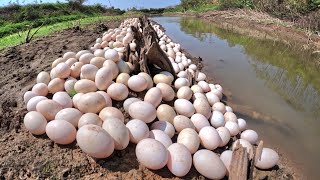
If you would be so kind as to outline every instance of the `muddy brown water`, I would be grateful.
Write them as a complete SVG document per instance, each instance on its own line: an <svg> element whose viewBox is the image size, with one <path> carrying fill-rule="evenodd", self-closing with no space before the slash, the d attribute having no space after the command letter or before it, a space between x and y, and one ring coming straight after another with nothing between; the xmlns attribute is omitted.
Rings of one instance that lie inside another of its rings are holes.
<svg viewBox="0 0 320 180"><path fill-rule="evenodd" d="M248 107L253 111L252 115L261 113L269 118L259 118L241 115L241 111L237 113L240 117L244 117L248 121L249 127L257 131L267 147L275 148L297 168L303 179L320 179L320 173L318 169L320 143L319 139L320 133L320 70L313 62L320 58L319 56L307 50L302 50L289 44L266 39L257 39L249 36L237 34L231 30L223 29L209 22L193 17L156 17L151 18L162 26L166 30L166 34L172 38L174 42L180 43L184 49L194 56L199 56L203 58L204 70L206 74L232 93L232 100L226 100L238 105Z"/></svg>

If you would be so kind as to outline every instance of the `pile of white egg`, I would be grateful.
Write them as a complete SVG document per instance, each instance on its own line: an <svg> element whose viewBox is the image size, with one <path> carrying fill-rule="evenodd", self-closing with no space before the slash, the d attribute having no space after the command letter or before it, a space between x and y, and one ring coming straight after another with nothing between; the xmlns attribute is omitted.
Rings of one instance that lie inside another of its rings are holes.
<svg viewBox="0 0 320 180"><path fill-rule="evenodd" d="M240 135L238 140L251 154L258 140L258 135L254 130L246 129L246 121L239 118L232 112L232 108L220 102L223 95L223 88L219 85L206 82L206 74L199 72L196 78L196 84L191 84L188 79L188 74L196 75L197 66L181 52L180 45L171 41L157 25L152 25L160 38L159 44L161 48L168 56L178 78L174 79L171 73L164 71L152 77L148 73L131 74L133 65L121 59L128 46L134 55L136 46L131 26L138 27L141 32L140 24L138 18L131 18L124 21L119 28L111 29L104 33L102 38L98 38L95 45L89 50L82 50L78 52L68 52L53 62L51 71L38 73L37 82L32 89L24 94L24 101L29 112L24 116L24 125L32 134L39 135L46 133L51 140L58 144L70 144L76 140L82 151L95 158L107 158L116 150L124 150L130 142L136 144L136 153L137 159L141 164L150 169L156 170L167 166L173 175L181 177L187 175L193 163L196 170L205 177L212 179L220 179L227 175L230 167L233 147L229 150L224 151L220 156L212 151L220 147L225 147L233 136ZM261 169L269 169L277 164L279 156L273 149L263 148L261 158L255 165ZM123 112L111 105L122 100L124 111L130 115L131 119L126 124ZM129 91L138 92L145 92L145 97L129 97ZM177 141L173 143L172 138L176 133ZM167 105L173 101L174 106Z"/></svg>

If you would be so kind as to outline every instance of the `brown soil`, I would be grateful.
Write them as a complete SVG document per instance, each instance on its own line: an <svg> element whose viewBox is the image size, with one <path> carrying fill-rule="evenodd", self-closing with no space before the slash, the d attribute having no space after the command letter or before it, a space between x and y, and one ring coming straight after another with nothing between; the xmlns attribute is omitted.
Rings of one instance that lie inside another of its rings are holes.
<svg viewBox="0 0 320 180"><path fill-rule="evenodd" d="M131 144L124 151L115 151L112 156L106 159L98 160L91 158L81 151L75 142L72 144L64 146L55 144L45 135L39 136L34 136L27 131L23 125L23 118L27 111L22 98L23 94L32 87L35 82L35 78L40 71L49 71L53 60L61 56L68 51L77 51L88 48L102 32L99 26L92 26L87 29L81 31L76 29L68 29L54 34L47 37L40 38L30 43L8 48L0 53L0 63L1 67L0 78L0 97L1 101L0 118L0 179L81 179L178 179L171 174L167 168L157 171L151 171L140 165L137 161L135 155L135 145ZM255 170L256 175L254 179L293 179L291 173L281 159L280 165L275 168L267 171ZM193 167L184 179L205 179ZM120 21L109 21L104 23L109 27L115 27L119 26Z"/></svg>

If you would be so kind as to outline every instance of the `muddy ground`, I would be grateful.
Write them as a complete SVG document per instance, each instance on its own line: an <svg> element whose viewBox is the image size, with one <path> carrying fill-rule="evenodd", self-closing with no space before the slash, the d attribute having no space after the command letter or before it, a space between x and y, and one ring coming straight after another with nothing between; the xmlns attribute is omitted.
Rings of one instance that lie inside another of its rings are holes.
<svg viewBox="0 0 320 180"><path fill-rule="evenodd" d="M135 145L131 144L124 151L115 151L112 156L106 159L98 160L92 158L83 153L79 148L76 143L64 146L55 144L45 135L39 136L35 136L29 133L23 125L23 118L27 111L23 102L22 95L34 85L37 74L43 70L50 71L52 61L61 56L68 51L78 51L87 48L94 43L95 39L103 33L101 26L93 25L83 30L75 29L69 29L58 32L46 37L40 38L30 43L8 48L0 52L0 100L1 104L0 115L0 179L105 179L178 179L171 174L167 168L157 171L151 171L140 165L137 161L135 155ZM255 170L255 175L254 179L293 179L294 174L286 164L285 162L281 160L279 166L267 171ZM190 172L182 179L206 179L192 168ZM109 27L117 27L121 23L118 21L108 21L103 23Z"/></svg>

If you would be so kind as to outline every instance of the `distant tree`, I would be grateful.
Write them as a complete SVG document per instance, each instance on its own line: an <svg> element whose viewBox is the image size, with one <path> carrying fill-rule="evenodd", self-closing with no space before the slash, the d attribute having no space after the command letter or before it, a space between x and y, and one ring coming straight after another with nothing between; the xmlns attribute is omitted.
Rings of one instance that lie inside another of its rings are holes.
<svg viewBox="0 0 320 180"><path fill-rule="evenodd" d="M77 4L81 5L88 0L66 0L68 3L73 4Z"/></svg>

